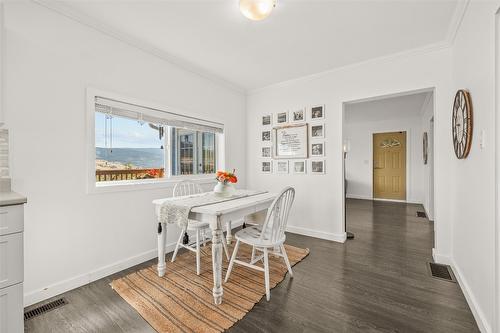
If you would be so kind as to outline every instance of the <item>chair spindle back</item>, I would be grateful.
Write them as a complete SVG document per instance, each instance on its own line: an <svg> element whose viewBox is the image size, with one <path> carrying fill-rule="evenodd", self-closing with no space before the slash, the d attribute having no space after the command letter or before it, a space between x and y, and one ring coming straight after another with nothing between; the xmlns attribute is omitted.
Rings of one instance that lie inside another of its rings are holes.
<svg viewBox="0 0 500 333"><path fill-rule="evenodd" d="M285 231L289 213L295 196L295 191L293 187L285 187L280 193L273 202L268 210L267 216L263 225L261 236L260 235L261 240L269 238L273 243L280 239L283 235Z"/></svg>
<svg viewBox="0 0 500 333"><path fill-rule="evenodd" d="M203 192L199 184L193 182L188 180L184 180L177 183L176 184L173 190L173 197L185 196L190 195L198 194Z"/></svg>

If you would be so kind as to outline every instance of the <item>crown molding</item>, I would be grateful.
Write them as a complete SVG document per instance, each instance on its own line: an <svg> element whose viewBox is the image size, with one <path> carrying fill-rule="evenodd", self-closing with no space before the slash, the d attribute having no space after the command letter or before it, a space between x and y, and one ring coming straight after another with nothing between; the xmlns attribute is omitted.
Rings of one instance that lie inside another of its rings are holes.
<svg viewBox="0 0 500 333"><path fill-rule="evenodd" d="M459 30L467 9L470 2L470 0L459 0L455 9L455 11L449 26L447 35L446 40L450 45L450 46L454 44L454 42Z"/></svg>
<svg viewBox="0 0 500 333"><path fill-rule="evenodd" d="M160 49L149 43L118 30L108 25L103 22L85 14L66 5L62 1L50 0L30 0L33 2L86 26L91 28L149 54L157 57L175 66L219 85L240 94L245 94L246 90L238 85L228 81L221 77L215 74L205 70L196 65L172 55Z"/></svg>
<svg viewBox="0 0 500 333"><path fill-rule="evenodd" d="M389 62L398 59L408 58L421 55L437 52L451 47L447 40L440 42L413 49L391 54L362 61L316 73L280 82L272 84L259 88L248 90L246 95L254 95L269 89L274 88L286 87L299 82L307 82L330 74L348 70L358 67L371 64Z"/></svg>
<svg viewBox="0 0 500 333"><path fill-rule="evenodd" d="M382 62L389 62L398 59L407 58L439 51L452 47L468 7L470 0L459 0L449 25L445 40L435 43L416 48L395 53L379 57L369 59L351 64L334 68L324 71L308 75L267 85L263 87L247 90L247 95L254 95L269 89L284 87L300 82L304 82L319 78L333 73L343 71L365 65Z"/></svg>

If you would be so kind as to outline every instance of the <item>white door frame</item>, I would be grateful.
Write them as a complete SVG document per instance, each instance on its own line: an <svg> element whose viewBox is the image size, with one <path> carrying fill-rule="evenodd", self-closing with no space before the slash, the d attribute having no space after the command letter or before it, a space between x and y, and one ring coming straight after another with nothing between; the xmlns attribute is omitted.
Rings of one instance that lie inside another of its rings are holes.
<svg viewBox="0 0 500 333"><path fill-rule="evenodd" d="M430 221L434 221L434 113L431 118L428 120L429 124L428 141L428 155L427 162L429 166L429 189L428 187L429 205L427 215Z"/></svg>
<svg viewBox="0 0 500 333"><path fill-rule="evenodd" d="M343 135L341 144L342 144L341 150L343 153L343 146L348 138L345 137L346 105L356 102L360 102L371 101L401 96L410 95L418 93L427 92L432 92L434 101L435 95L435 87L430 87L426 88L412 90L396 92L396 93L374 96L364 98L342 101L342 135ZM345 176L345 169L343 166L342 171L342 190L345 194L345 186L344 182ZM346 195L342 195L343 203L342 207L344 219L346 218L345 203ZM434 194L433 196L434 205L433 203L434 211L434 216L438 207L436 207L435 202L435 187L433 187ZM439 223L435 218L434 225L434 231L435 235L439 227L438 224ZM434 241L433 250L437 248L437 237L434 237ZM433 169L432 171L435 176L435 163L433 163L432 167ZM433 102L433 115L435 115L435 109L436 105ZM435 152L435 139L433 145L433 152ZM345 226L343 227L343 232L346 233ZM408 131L407 134L408 137ZM373 196L373 190L372 193Z"/></svg>
<svg viewBox="0 0 500 333"><path fill-rule="evenodd" d="M495 15L495 96L495 106L496 110L495 115L495 194L495 259L495 298L493 332L500 332L500 202L499 204L500 196L500 132L499 134L500 128L500 9L498 9Z"/></svg>

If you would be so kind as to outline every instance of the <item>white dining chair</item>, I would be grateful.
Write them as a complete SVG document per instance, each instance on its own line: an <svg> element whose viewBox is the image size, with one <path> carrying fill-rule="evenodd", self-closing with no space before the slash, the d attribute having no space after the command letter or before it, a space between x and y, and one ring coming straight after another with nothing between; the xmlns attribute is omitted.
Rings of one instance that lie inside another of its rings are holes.
<svg viewBox="0 0 500 333"><path fill-rule="evenodd" d="M269 254L281 256L284 260L291 277L293 277L293 274L284 245L286 239L285 230L289 214L295 195L295 190L291 187L286 187L276 198L271 205L268 211L263 225L250 226L235 233L236 243L231 258L225 279L225 282L227 282L235 263L264 272L265 277L266 295L267 302L270 300L269 261ZM240 243L241 242L252 246L252 255L249 263L236 259ZM254 264L263 258L264 261L264 268ZM256 256L256 251L262 252L260 256Z"/></svg>
<svg viewBox="0 0 500 333"><path fill-rule="evenodd" d="M182 229L177 242L171 261L174 262L180 247L182 247L196 253L196 271L198 276L200 273L200 262L201 256L200 243L205 246L207 238L206 232L208 231L208 239L210 239L210 231L208 222L200 222L192 220L188 220L188 224L184 227ZM183 180L176 184L173 190L173 197L178 197L199 194L203 192L199 185L188 180ZM183 241L184 235L189 231L194 231L196 236L195 242L190 244L184 244ZM225 238L223 234L223 245L227 260L229 260L229 256Z"/></svg>

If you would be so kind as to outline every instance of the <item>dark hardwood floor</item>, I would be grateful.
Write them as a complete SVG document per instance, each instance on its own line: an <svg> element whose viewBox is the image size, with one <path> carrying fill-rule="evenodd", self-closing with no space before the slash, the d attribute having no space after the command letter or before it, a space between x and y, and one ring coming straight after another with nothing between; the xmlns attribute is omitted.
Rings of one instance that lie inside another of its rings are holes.
<svg viewBox="0 0 500 333"><path fill-rule="evenodd" d="M229 332L452 332L479 332L473 317L458 284L431 278L427 272L426 262L431 261L431 249L433 245L433 224L426 219L416 217L416 211L423 208L418 205L369 201L349 199L347 204L348 214L348 230L355 234L355 239L342 244L294 234L287 234L287 244L310 248L310 256L293 268L295 277L291 279L287 276L283 282L271 291L271 299L268 303L264 297L245 317L231 328ZM113 279L152 264L153 260L63 294L69 304L25 322L25 332L155 332L125 301L108 286Z"/></svg>

